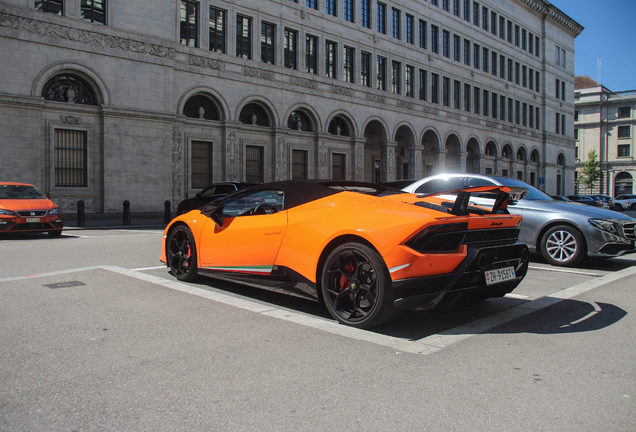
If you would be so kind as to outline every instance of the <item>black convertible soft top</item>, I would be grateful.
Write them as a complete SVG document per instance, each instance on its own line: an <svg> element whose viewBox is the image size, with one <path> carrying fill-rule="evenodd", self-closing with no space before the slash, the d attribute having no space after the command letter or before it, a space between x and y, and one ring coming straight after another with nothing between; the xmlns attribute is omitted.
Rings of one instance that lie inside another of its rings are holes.
<svg viewBox="0 0 636 432"><path fill-rule="evenodd" d="M318 179L311 180L291 180L252 185L236 194L248 191L272 190L279 190L283 192L285 197L285 209L289 209L304 204L335 194L345 191L349 191L363 193L368 195L379 196L405 193L397 189L384 185L372 183L340 180Z"/></svg>

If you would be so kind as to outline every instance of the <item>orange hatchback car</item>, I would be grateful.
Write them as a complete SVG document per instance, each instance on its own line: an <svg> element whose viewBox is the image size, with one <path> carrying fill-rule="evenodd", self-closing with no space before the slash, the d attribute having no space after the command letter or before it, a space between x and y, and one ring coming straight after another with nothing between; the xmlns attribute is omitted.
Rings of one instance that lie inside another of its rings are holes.
<svg viewBox="0 0 636 432"><path fill-rule="evenodd" d="M26 183L0 182L0 234L11 233L36 232L47 232L50 237L58 237L62 234L63 226L63 215L58 206L34 186Z"/></svg>

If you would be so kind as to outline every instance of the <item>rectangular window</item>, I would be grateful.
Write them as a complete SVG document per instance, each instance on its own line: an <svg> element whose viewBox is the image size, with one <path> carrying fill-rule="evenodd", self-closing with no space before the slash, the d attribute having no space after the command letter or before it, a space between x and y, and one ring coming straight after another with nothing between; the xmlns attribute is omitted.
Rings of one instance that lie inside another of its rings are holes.
<svg viewBox="0 0 636 432"><path fill-rule="evenodd" d="M520 64L517 62L515 62L515 84L519 85L520 83Z"/></svg>
<svg viewBox="0 0 636 432"><path fill-rule="evenodd" d="M414 18L412 15L406 14L405 17L405 34L406 42L410 44L414 44Z"/></svg>
<svg viewBox="0 0 636 432"><path fill-rule="evenodd" d="M431 74L431 102L437 104L439 103L439 75L437 74Z"/></svg>
<svg viewBox="0 0 636 432"><path fill-rule="evenodd" d="M508 66L507 64L508 70L508 80L509 82L513 82L513 61L512 59L508 59Z"/></svg>
<svg viewBox="0 0 636 432"><path fill-rule="evenodd" d="M264 182L264 148L259 146L253 146L247 145L245 149L246 166L245 169L247 182L261 183Z"/></svg>
<svg viewBox="0 0 636 432"><path fill-rule="evenodd" d="M360 8L361 20L361 25L366 28L371 28L371 0L361 0Z"/></svg>
<svg viewBox="0 0 636 432"><path fill-rule="evenodd" d="M457 80L454 81L453 96L454 103L453 107L458 110L461 109L461 82Z"/></svg>
<svg viewBox="0 0 636 432"><path fill-rule="evenodd" d="M443 33L442 48L442 53L444 57L450 57L450 46L449 48L450 40L450 33L445 30L441 33Z"/></svg>
<svg viewBox="0 0 636 432"><path fill-rule="evenodd" d="M470 41L468 40L464 40L464 64L470 66Z"/></svg>
<svg viewBox="0 0 636 432"><path fill-rule="evenodd" d="M491 11L491 26L490 30L492 34L496 36L497 34L497 13L493 11Z"/></svg>
<svg viewBox="0 0 636 432"><path fill-rule="evenodd" d="M486 7L482 6L482 29L486 31L488 31L488 15L489 9Z"/></svg>
<svg viewBox="0 0 636 432"><path fill-rule="evenodd" d="M521 106L519 101L515 101L515 122L517 125L521 124Z"/></svg>
<svg viewBox="0 0 636 432"><path fill-rule="evenodd" d="M246 17L237 15L236 24L236 56L241 58L250 59L252 58L251 49L251 18Z"/></svg>
<svg viewBox="0 0 636 432"><path fill-rule="evenodd" d="M180 44L192 47L198 47L198 25L199 3L185 0L181 0L180 13Z"/></svg>
<svg viewBox="0 0 636 432"><path fill-rule="evenodd" d="M55 167L54 171L56 187L87 187L88 172L87 149L87 132L73 130L55 129L54 136L54 153Z"/></svg>
<svg viewBox="0 0 636 432"><path fill-rule="evenodd" d="M471 109L471 88L470 84L464 84L464 110L470 113Z"/></svg>
<svg viewBox="0 0 636 432"><path fill-rule="evenodd" d="M35 10L43 12L50 13L62 16L63 14L63 0L35 0Z"/></svg>
<svg viewBox="0 0 636 432"><path fill-rule="evenodd" d="M88 22L105 25L106 23L106 15L105 4L106 0L81 0L81 19ZM36 0L36 8L38 3Z"/></svg>
<svg viewBox="0 0 636 432"><path fill-rule="evenodd" d="M439 52L438 42L438 38L439 30L437 26L435 26L431 25L431 51L435 53Z"/></svg>
<svg viewBox="0 0 636 432"><path fill-rule="evenodd" d="M527 31L524 29L522 29L521 34L521 47L523 50L527 50Z"/></svg>
<svg viewBox="0 0 636 432"><path fill-rule="evenodd" d="M502 55L499 56L500 62L499 66L500 72L499 70L499 75L501 79L505 79L505 69L506 71L505 65L506 67L505 57Z"/></svg>
<svg viewBox="0 0 636 432"><path fill-rule="evenodd" d="M536 123L535 125L536 129L540 129L540 109L538 106L535 110L535 114Z"/></svg>
<svg viewBox="0 0 636 432"><path fill-rule="evenodd" d="M275 39L276 29L275 25L270 23L262 22L261 25L261 61L264 63L275 64Z"/></svg>
<svg viewBox="0 0 636 432"><path fill-rule="evenodd" d="M473 91L474 89L473 103L474 113L476 114L480 114L480 108L481 110L480 104L480 100L481 92L479 88L474 86Z"/></svg>
<svg viewBox="0 0 636 432"><path fill-rule="evenodd" d="M461 58L461 37L457 35L454 35L454 60L459 62Z"/></svg>
<svg viewBox="0 0 636 432"><path fill-rule="evenodd" d="M343 7L344 5L344 19L349 22L355 22L354 17L353 0L343 0L344 2Z"/></svg>
<svg viewBox="0 0 636 432"><path fill-rule="evenodd" d="M540 38L539 36L535 36L535 55L538 57L540 57Z"/></svg>
<svg viewBox="0 0 636 432"><path fill-rule="evenodd" d="M513 29L513 24L509 19L507 22L507 39L508 43L512 43L513 41L513 34L512 27Z"/></svg>
<svg viewBox="0 0 636 432"><path fill-rule="evenodd" d="M555 84L555 94L557 99L560 99L560 80L558 79L556 79Z"/></svg>
<svg viewBox="0 0 636 432"><path fill-rule="evenodd" d="M447 11L448 13L449 9L449 0L442 0L442 6L443 10Z"/></svg>
<svg viewBox="0 0 636 432"><path fill-rule="evenodd" d="M575 110L574 115L574 120L575 122L579 121L579 111L577 110Z"/></svg>
<svg viewBox="0 0 636 432"><path fill-rule="evenodd" d="M337 16L337 5L336 0L325 0L325 11L328 15Z"/></svg>
<svg viewBox="0 0 636 432"><path fill-rule="evenodd" d="M306 35L305 58L305 71L312 74L318 74L318 38L314 36Z"/></svg>
<svg viewBox="0 0 636 432"><path fill-rule="evenodd" d="M459 1L461 0L453 0L453 15L457 16L458 17L460 16L459 5Z"/></svg>
<svg viewBox="0 0 636 432"><path fill-rule="evenodd" d="M377 31L383 34L386 34L386 5L381 3L377 3Z"/></svg>
<svg viewBox="0 0 636 432"><path fill-rule="evenodd" d="M489 70L489 51L487 48L483 48L482 51L482 69L484 72L488 72Z"/></svg>
<svg viewBox="0 0 636 432"><path fill-rule="evenodd" d="M308 179L308 151L300 150L292 149L292 179Z"/></svg>
<svg viewBox="0 0 636 432"><path fill-rule="evenodd" d="M566 84L563 80L561 83L561 98L564 102L566 99Z"/></svg>
<svg viewBox="0 0 636 432"><path fill-rule="evenodd" d="M226 47L225 41L226 27L225 23L226 15L226 11L210 7L209 14L209 50L214 52L225 53Z"/></svg>
<svg viewBox="0 0 636 432"><path fill-rule="evenodd" d="M502 95L501 97L500 95L500 117L499 117L501 121L505 121L506 117L506 97Z"/></svg>
<svg viewBox="0 0 636 432"><path fill-rule="evenodd" d="M562 135L566 135L566 117L564 113L561 117L561 131Z"/></svg>
<svg viewBox="0 0 636 432"><path fill-rule="evenodd" d="M367 87L371 87L371 54L366 52L361 52L361 79L360 84Z"/></svg>
<svg viewBox="0 0 636 432"><path fill-rule="evenodd" d="M535 74L535 90L538 92L540 92L540 71L536 71Z"/></svg>
<svg viewBox="0 0 636 432"><path fill-rule="evenodd" d="M513 99L509 98L508 99L508 122L513 123L514 110Z"/></svg>
<svg viewBox="0 0 636 432"><path fill-rule="evenodd" d="M523 87L527 87L527 68L526 66L522 66L522 85Z"/></svg>
<svg viewBox="0 0 636 432"><path fill-rule="evenodd" d="M506 21L504 17L500 16L499 19L499 37L504 40L505 40L505 23Z"/></svg>
<svg viewBox="0 0 636 432"><path fill-rule="evenodd" d="M306 0L306 6L313 9L317 10L317 0Z"/></svg>
<svg viewBox="0 0 636 432"><path fill-rule="evenodd" d="M492 52L491 55L491 73L496 77L498 72L497 71L497 60L498 56L496 52Z"/></svg>
<svg viewBox="0 0 636 432"><path fill-rule="evenodd" d="M528 86L530 90L534 90L534 70L531 68L529 68L528 79L529 77Z"/></svg>
<svg viewBox="0 0 636 432"><path fill-rule="evenodd" d="M285 29L284 38L284 67L292 69L297 69L297 32L289 29Z"/></svg>
<svg viewBox="0 0 636 432"><path fill-rule="evenodd" d="M192 141L191 146L191 188L196 189L204 188L213 183L213 145L211 142L199 141Z"/></svg>
<svg viewBox="0 0 636 432"><path fill-rule="evenodd" d="M473 23L475 26L479 26L480 25L479 20L479 5L477 2L473 2Z"/></svg>
<svg viewBox="0 0 636 432"><path fill-rule="evenodd" d="M344 154L332 153L332 174L331 178L334 180L346 180L346 155Z"/></svg>
<svg viewBox="0 0 636 432"><path fill-rule="evenodd" d="M631 107L627 106L629 107L619 107L618 110L618 118L630 118L631 116ZM577 120L578 122L578 118L574 120Z"/></svg>
<svg viewBox="0 0 636 432"><path fill-rule="evenodd" d="M481 52L480 49L480 45L474 43L473 48L473 64L474 68L479 69L480 67L480 56Z"/></svg>
<svg viewBox="0 0 636 432"><path fill-rule="evenodd" d="M427 48L426 40L427 30L427 22L422 20L419 20L419 47L425 49Z"/></svg>
<svg viewBox="0 0 636 432"><path fill-rule="evenodd" d="M399 94L401 93L401 63L393 60L392 66L391 89L392 93Z"/></svg>
<svg viewBox="0 0 636 432"><path fill-rule="evenodd" d="M555 130L556 134L560 134L560 126L561 122L560 119L560 115L561 114L557 113L555 115Z"/></svg>
<svg viewBox="0 0 636 432"><path fill-rule="evenodd" d="M426 101L427 99L427 71L425 70L420 69L419 72L419 99L422 100Z"/></svg>
<svg viewBox="0 0 636 432"><path fill-rule="evenodd" d="M528 125L530 128L534 128L534 107L531 105L530 104L528 114L529 112L529 118Z"/></svg>
<svg viewBox="0 0 636 432"><path fill-rule="evenodd" d="M520 47L520 29L519 25L515 25L514 27L515 31L515 35L514 33L515 39L515 46Z"/></svg>
<svg viewBox="0 0 636 432"><path fill-rule="evenodd" d="M450 107L450 78L446 77L443 77L443 105L448 107L449 105Z"/></svg>
<svg viewBox="0 0 636 432"><path fill-rule="evenodd" d="M438 6L438 4L437 0L431 0L431 4L434 6Z"/></svg>
<svg viewBox="0 0 636 432"><path fill-rule="evenodd" d="M631 137L630 130L630 126L619 126L618 129L618 138L629 138Z"/></svg>
<svg viewBox="0 0 636 432"><path fill-rule="evenodd" d="M629 157L630 155L630 145L626 145L624 144L622 145L618 145L618 152L617 156L620 157Z"/></svg>
<svg viewBox="0 0 636 432"><path fill-rule="evenodd" d="M330 78L337 79L336 71L337 63L336 65L337 57L337 43L330 41L326 41L325 46L326 50L325 55L325 76Z"/></svg>
<svg viewBox="0 0 636 432"><path fill-rule="evenodd" d="M528 35L528 50L530 54L534 54L534 37L533 33L529 32Z"/></svg>
<svg viewBox="0 0 636 432"><path fill-rule="evenodd" d="M463 13L464 17L464 20L470 22L470 1L472 0L464 0L464 9Z"/></svg>
<svg viewBox="0 0 636 432"><path fill-rule="evenodd" d="M343 71L344 75L343 77L344 81L352 83L354 82L354 60L355 52L354 48L345 46L343 54Z"/></svg>
<svg viewBox="0 0 636 432"><path fill-rule="evenodd" d="M378 56L377 59L377 67L376 84L376 88L380 90L386 90L386 58Z"/></svg>
<svg viewBox="0 0 636 432"><path fill-rule="evenodd" d="M483 90L483 110L482 112L484 116L488 116L490 113L490 109L489 105L490 99L489 91L487 90Z"/></svg>
<svg viewBox="0 0 636 432"><path fill-rule="evenodd" d="M401 13L398 9L392 8L392 37L397 39L401 39Z"/></svg>
<svg viewBox="0 0 636 432"><path fill-rule="evenodd" d="M413 66L409 66L407 65L405 69L405 95L412 98L414 97L414 73L415 69Z"/></svg>
<svg viewBox="0 0 636 432"><path fill-rule="evenodd" d="M522 113L521 122L523 126L527 126L527 113L528 107L526 103L523 103L522 106Z"/></svg>
<svg viewBox="0 0 636 432"><path fill-rule="evenodd" d="M496 93L492 93L491 104L491 116L493 119L497 119L498 113L498 96Z"/></svg>

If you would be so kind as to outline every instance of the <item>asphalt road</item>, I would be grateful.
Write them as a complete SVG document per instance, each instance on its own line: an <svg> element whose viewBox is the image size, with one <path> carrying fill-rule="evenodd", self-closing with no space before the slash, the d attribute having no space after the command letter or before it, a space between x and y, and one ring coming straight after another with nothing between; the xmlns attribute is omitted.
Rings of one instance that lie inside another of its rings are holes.
<svg viewBox="0 0 636 432"><path fill-rule="evenodd" d="M66 231L59 240L37 235L0 240L0 332L0 431L246 431L324 431L636 431L636 256L587 263L575 269L554 268L534 256L529 274L512 295L453 310L405 313L398 322L369 332L337 325L319 304L208 279L187 285L176 281L158 261L161 230L138 228Z"/></svg>

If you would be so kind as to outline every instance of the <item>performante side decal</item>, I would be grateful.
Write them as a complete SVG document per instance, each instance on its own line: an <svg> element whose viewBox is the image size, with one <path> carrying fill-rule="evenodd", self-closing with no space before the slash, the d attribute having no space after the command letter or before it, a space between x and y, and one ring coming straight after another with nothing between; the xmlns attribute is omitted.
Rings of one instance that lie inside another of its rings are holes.
<svg viewBox="0 0 636 432"><path fill-rule="evenodd" d="M217 271L239 273L252 274L267 275L272 272L273 266L229 266L227 267L201 267L201 269Z"/></svg>

